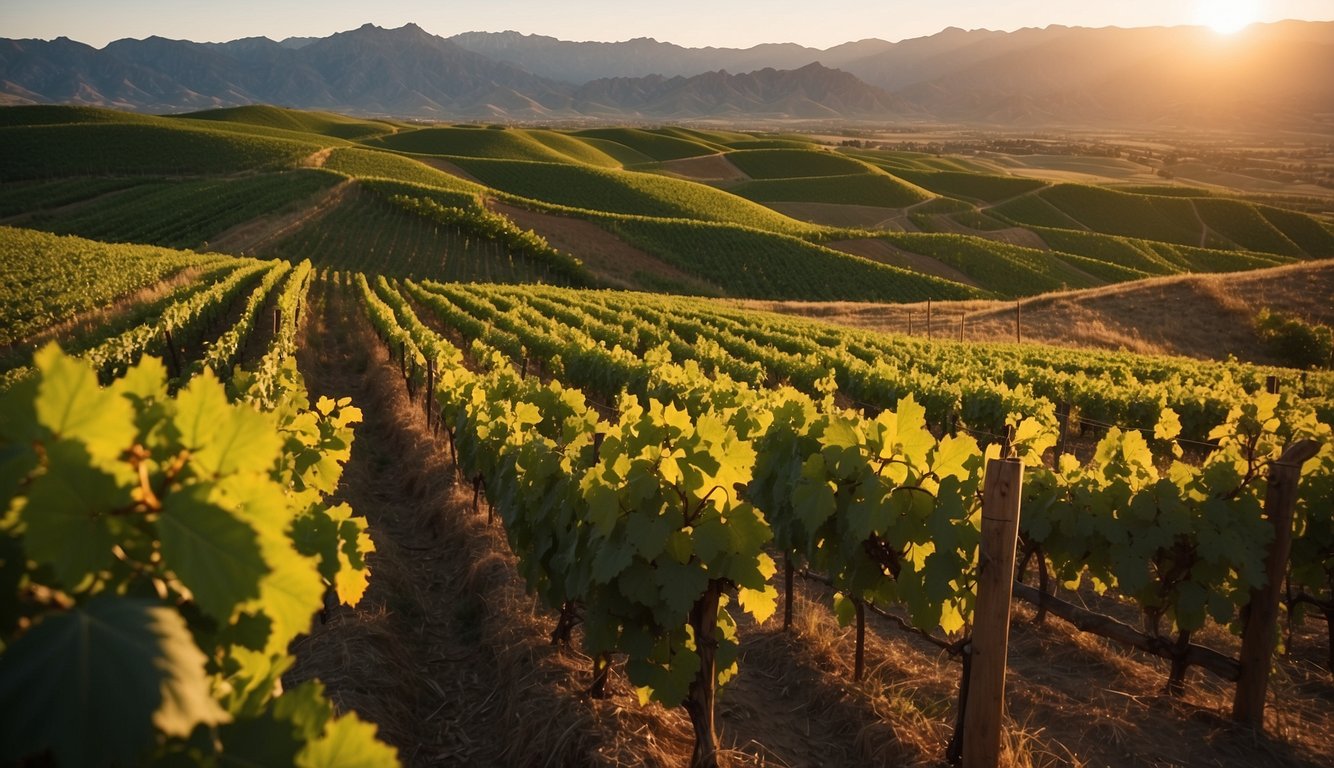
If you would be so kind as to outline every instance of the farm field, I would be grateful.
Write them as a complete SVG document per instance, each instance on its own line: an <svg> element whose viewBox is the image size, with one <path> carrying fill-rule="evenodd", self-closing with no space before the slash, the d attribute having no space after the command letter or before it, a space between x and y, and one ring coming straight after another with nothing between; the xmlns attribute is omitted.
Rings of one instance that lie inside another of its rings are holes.
<svg viewBox="0 0 1334 768"><path fill-rule="evenodd" d="M696 128L448 126L247 107L159 118L80 108L0 108L0 324L0 575L16 595L0 611L0 712L0 761L353 765L941 766L971 707L999 718L1005 765L1317 766L1334 763L1334 359L1334 226L1321 207L1211 188L1160 185L1144 163L1116 157L934 153L836 144L817 137ZM1005 712L961 691L962 655L995 653L995 628L1009 638ZM167 691L115 706L117 673ZM32 697L28 679L60 679L59 695ZM993 525L1008 514L1008 556ZM1289 540L1289 553L1271 562L1272 540Z"/></svg>

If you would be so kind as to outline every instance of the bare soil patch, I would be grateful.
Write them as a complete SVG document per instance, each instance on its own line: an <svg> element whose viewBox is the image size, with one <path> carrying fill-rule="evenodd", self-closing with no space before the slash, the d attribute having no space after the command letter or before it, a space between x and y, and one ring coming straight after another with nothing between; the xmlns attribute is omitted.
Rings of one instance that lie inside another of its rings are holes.
<svg viewBox="0 0 1334 768"><path fill-rule="evenodd" d="M314 195L298 208L288 213L265 215L237 225L228 229L209 242L203 250L247 255L254 254L324 216L338 206L352 190L356 182L350 178Z"/></svg>
<svg viewBox="0 0 1334 768"><path fill-rule="evenodd" d="M934 214L930 216L934 231L967 235L1040 250L1050 250L1050 246L1036 232L1020 227L1014 227L992 230L984 230L971 228L955 220L947 214Z"/></svg>
<svg viewBox="0 0 1334 768"><path fill-rule="evenodd" d="M886 264L950 280L972 286L978 287L977 283L966 274L932 257L903 250L884 240L872 238L840 241L828 243L831 248Z"/></svg>
<svg viewBox="0 0 1334 768"><path fill-rule="evenodd" d="M628 289L660 289L666 286L679 286L682 292L716 295L721 292L719 288L658 259L589 221L531 210L489 199L487 203L491 210L504 215L521 227L532 230L546 239L553 247L571 254L582 260L586 268L610 285Z"/></svg>
<svg viewBox="0 0 1334 768"><path fill-rule="evenodd" d="M334 149L333 147L327 147L313 153L301 162L301 166L312 168L323 168Z"/></svg>
<svg viewBox="0 0 1334 768"><path fill-rule="evenodd" d="M875 229L883 229L893 231L916 231L903 214L903 209L897 209L863 205L807 202L764 202L763 205L792 218L813 223L836 227Z"/></svg>
<svg viewBox="0 0 1334 768"><path fill-rule="evenodd" d="M411 158L425 165L469 181L486 186L484 183L458 165L448 160L439 157L423 156L416 156Z"/></svg>
<svg viewBox="0 0 1334 768"><path fill-rule="evenodd" d="M664 161L659 166L664 171L691 179L702 181L743 181L752 178L734 164L726 155L718 154Z"/></svg>

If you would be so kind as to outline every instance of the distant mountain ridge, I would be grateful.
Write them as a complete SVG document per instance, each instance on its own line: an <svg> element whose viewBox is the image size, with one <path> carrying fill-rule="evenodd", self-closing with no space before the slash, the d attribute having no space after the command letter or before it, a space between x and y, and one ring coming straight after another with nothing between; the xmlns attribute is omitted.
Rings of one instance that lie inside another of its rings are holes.
<svg viewBox="0 0 1334 768"><path fill-rule="evenodd" d="M258 103L353 113L446 119L783 119L881 121L927 120L1014 127L1147 125L1165 127L1290 128L1334 134L1334 79L1322 73L1334 72L1334 22L1282 22L1256 26L1227 39L1200 28L1093 29L1058 27L1001 32L950 28L934 35L892 43L872 38L820 50L792 44L769 44L746 49L686 48L645 38L615 43L570 42L532 34L471 32L444 39L411 24L395 29L365 26L323 38L252 38L205 44L159 38L117 40L100 50L62 37L52 41L0 39L0 103L73 103L154 112L172 112Z"/></svg>

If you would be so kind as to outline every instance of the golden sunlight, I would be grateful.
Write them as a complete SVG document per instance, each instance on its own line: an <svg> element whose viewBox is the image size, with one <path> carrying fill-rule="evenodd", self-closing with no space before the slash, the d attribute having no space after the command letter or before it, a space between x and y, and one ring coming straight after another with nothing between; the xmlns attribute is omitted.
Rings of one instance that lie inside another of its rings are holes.
<svg viewBox="0 0 1334 768"><path fill-rule="evenodd" d="M1196 22L1209 27L1219 34L1231 34L1239 31L1255 21L1260 12L1260 3L1255 0L1200 0L1196 7Z"/></svg>

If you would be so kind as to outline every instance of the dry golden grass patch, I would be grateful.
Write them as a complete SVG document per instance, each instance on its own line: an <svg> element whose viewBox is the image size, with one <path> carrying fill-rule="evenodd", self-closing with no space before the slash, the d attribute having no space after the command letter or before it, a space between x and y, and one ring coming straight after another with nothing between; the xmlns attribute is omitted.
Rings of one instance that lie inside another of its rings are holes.
<svg viewBox="0 0 1334 768"><path fill-rule="evenodd" d="M1020 301L1020 336L1023 342L1214 359L1236 358L1263 364L1280 363L1267 353L1253 326L1253 317L1263 308L1295 314L1317 322L1334 325L1334 260L1322 260L1242 273L1173 276L1027 298ZM747 308L796 315L869 330L906 333L911 315L913 335L926 337L926 303L894 304L734 300L733 304ZM932 302L932 337L947 340L957 339L960 316L965 317L965 341L1015 341L1016 301Z"/></svg>

